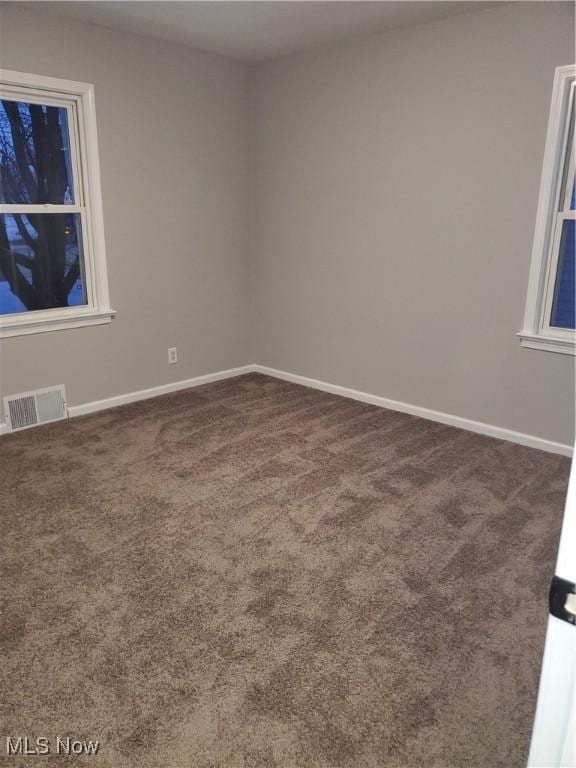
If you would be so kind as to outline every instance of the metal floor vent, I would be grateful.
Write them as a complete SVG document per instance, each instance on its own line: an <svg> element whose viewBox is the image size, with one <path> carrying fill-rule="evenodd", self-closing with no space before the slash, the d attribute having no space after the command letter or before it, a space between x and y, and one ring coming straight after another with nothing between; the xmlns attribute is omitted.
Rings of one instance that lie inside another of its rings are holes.
<svg viewBox="0 0 576 768"><path fill-rule="evenodd" d="M8 431L14 431L50 422L68 418L68 413L64 384L10 396L3 397L4 410Z"/></svg>

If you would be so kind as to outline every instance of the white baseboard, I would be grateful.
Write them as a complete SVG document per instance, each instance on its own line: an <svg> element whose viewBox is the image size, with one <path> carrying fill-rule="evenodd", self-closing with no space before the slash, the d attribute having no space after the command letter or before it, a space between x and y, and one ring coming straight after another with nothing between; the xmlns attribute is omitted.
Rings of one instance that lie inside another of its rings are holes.
<svg viewBox="0 0 576 768"><path fill-rule="evenodd" d="M255 371L253 365L242 366L171 383L147 389L132 392L97 401L69 407L69 415L73 417L88 414L102 410L186 389L234 377Z"/></svg>
<svg viewBox="0 0 576 768"><path fill-rule="evenodd" d="M572 446L552 441L535 436L484 423L415 405L394 400L295 374L260 365L253 365L252 370L273 377L377 406L409 414L488 436L508 441L552 453L568 456L572 456L573 450Z"/></svg>
<svg viewBox="0 0 576 768"><path fill-rule="evenodd" d="M69 416L74 417L91 413L181 390L253 372L257 372L273 377L377 406L409 414L481 434L557 454L572 456L573 450L570 445L559 443L542 438L415 405L398 401L299 375L256 364L242 366L150 388L136 391L100 400L68 407ZM1 423L0 434L7 432L6 423Z"/></svg>
<svg viewBox="0 0 576 768"><path fill-rule="evenodd" d="M150 388L131 392L96 401L68 407L69 417L74 417L88 414L134 402L151 398L161 395L199 386L205 384L227 379L255 371L252 364L196 377ZM7 432L7 425L3 422L0 426L0 434Z"/></svg>

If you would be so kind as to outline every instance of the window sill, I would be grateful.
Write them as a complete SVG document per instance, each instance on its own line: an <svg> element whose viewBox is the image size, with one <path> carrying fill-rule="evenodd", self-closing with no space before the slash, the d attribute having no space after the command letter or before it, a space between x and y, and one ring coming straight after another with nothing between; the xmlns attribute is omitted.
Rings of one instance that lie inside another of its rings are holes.
<svg viewBox="0 0 576 768"><path fill-rule="evenodd" d="M110 323L115 313L113 309L97 310L91 310L63 312L50 310L40 313L36 313L32 316L21 315L15 316L4 316L0 318L0 338L4 338L48 332Z"/></svg>
<svg viewBox="0 0 576 768"><path fill-rule="evenodd" d="M541 350L563 354L572 355L576 355L576 341L575 337L556 337L522 331L516 335L520 338L521 346L528 348Z"/></svg>

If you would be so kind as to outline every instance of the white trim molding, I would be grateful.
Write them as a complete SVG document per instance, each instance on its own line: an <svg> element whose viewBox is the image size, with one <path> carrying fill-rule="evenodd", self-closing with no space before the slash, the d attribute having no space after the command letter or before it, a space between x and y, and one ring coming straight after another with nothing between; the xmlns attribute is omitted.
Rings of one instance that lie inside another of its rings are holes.
<svg viewBox="0 0 576 768"><path fill-rule="evenodd" d="M575 344L573 340L554 336L548 336L544 334L534 334L523 331L517 334L520 338L523 347L571 355L575 355Z"/></svg>
<svg viewBox="0 0 576 768"><path fill-rule="evenodd" d="M68 407L68 414L70 418L89 414L131 403L156 397L162 395L242 375L254 371L254 365L247 365L195 377L190 379L182 380L150 388L135 391L95 401ZM8 431L6 423L2 422L0 426L0 435Z"/></svg>
<svg viewBox="0 0 576 768"><path fill-rule="evenodd" d="M0 316L0 338L107 323L116 315L110 305L106 259L94 88L92 84L7 70L0 70L0 97L61 107L67 109L70 146L70 155L75 199L73 204L0 204L0 213L76 214L80 220L83 263L82 272L87 304L76 306L21 312Z"/></svg>
<svg viewBox="0 0 576 768"><path fill-rule="evenodd" d="M568 329L556 328L551 325L551 315L563 221L567 218L574 218L574 211L569 211L571 194L574 182L573 133L570 123L570 117L574 109L576 74L575 64L556 68L555 73L539 194L523 329L517 334L523 347L574 355L576 350L576 332Z"/></svg>
<svg viewBox="0 0 576 768"><path fill-rule="evenodd" d="M407 403L375 395L322 381L260 365L255 365L252 370L269 376L323 391L380 407L409 414L469 431L541 450L566 456L572 456L573 452L572 446L489 424Z"/></svg>
<svg viewBox="0 0 576 768"><path fill-rule="evenodd" d="M69 413L71 417L84 415L151 398L202 385L243 375L254 371L254 365L248 365L221 371L171 383L115 396L97 401L69 407Z"/></svg>
<svg viewBox="0 0 576 768"><path fill-rule="evenodd" d="M115 314L113 310L100 311L90 310L83 312L79 310L69 314L56 310L45 310L41 313L54 313L47 317L39 317L37 312L28 314L35 315L26 321L14 319L9 326L5 327L0 326L0 338L4 338L41 333L49 331L69 329L110 323ZM14 315L13 318L22 318L22 315Z"/></svg>
<svg viewBox="0 0 576 768"><path fill-rule="evenodd" d="M409 414L469 431L523 445L548 452L572 457L573 450L571 446L546 439L446 413L333 384L319 380L257 364L247 365L123 394L100 400L68 407L68 411L70 418L89 414L131 403L182 390L251 373L259 373L275 378L384 408ZM0 423L0 435L7 431L5 423Z"/></svg>

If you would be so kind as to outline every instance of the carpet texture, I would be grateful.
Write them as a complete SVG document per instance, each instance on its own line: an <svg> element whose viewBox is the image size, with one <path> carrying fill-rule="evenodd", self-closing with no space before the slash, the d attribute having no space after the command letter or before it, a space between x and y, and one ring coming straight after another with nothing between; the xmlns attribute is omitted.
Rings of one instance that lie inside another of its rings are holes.
<svg viewBox="0 0 576 768"><path fill-rule="evenodd" d="M547 615L546 593L553 570L569 470L567 459L253 374L7 436L0 441L2 524L0 543L2 596L0 754L5 765L85 765L114 768L252 767L349 768L514 768L526 764ZM49 737L53 750L56 736L101 741L96 757L6 757L5 736Z"/></svg>

